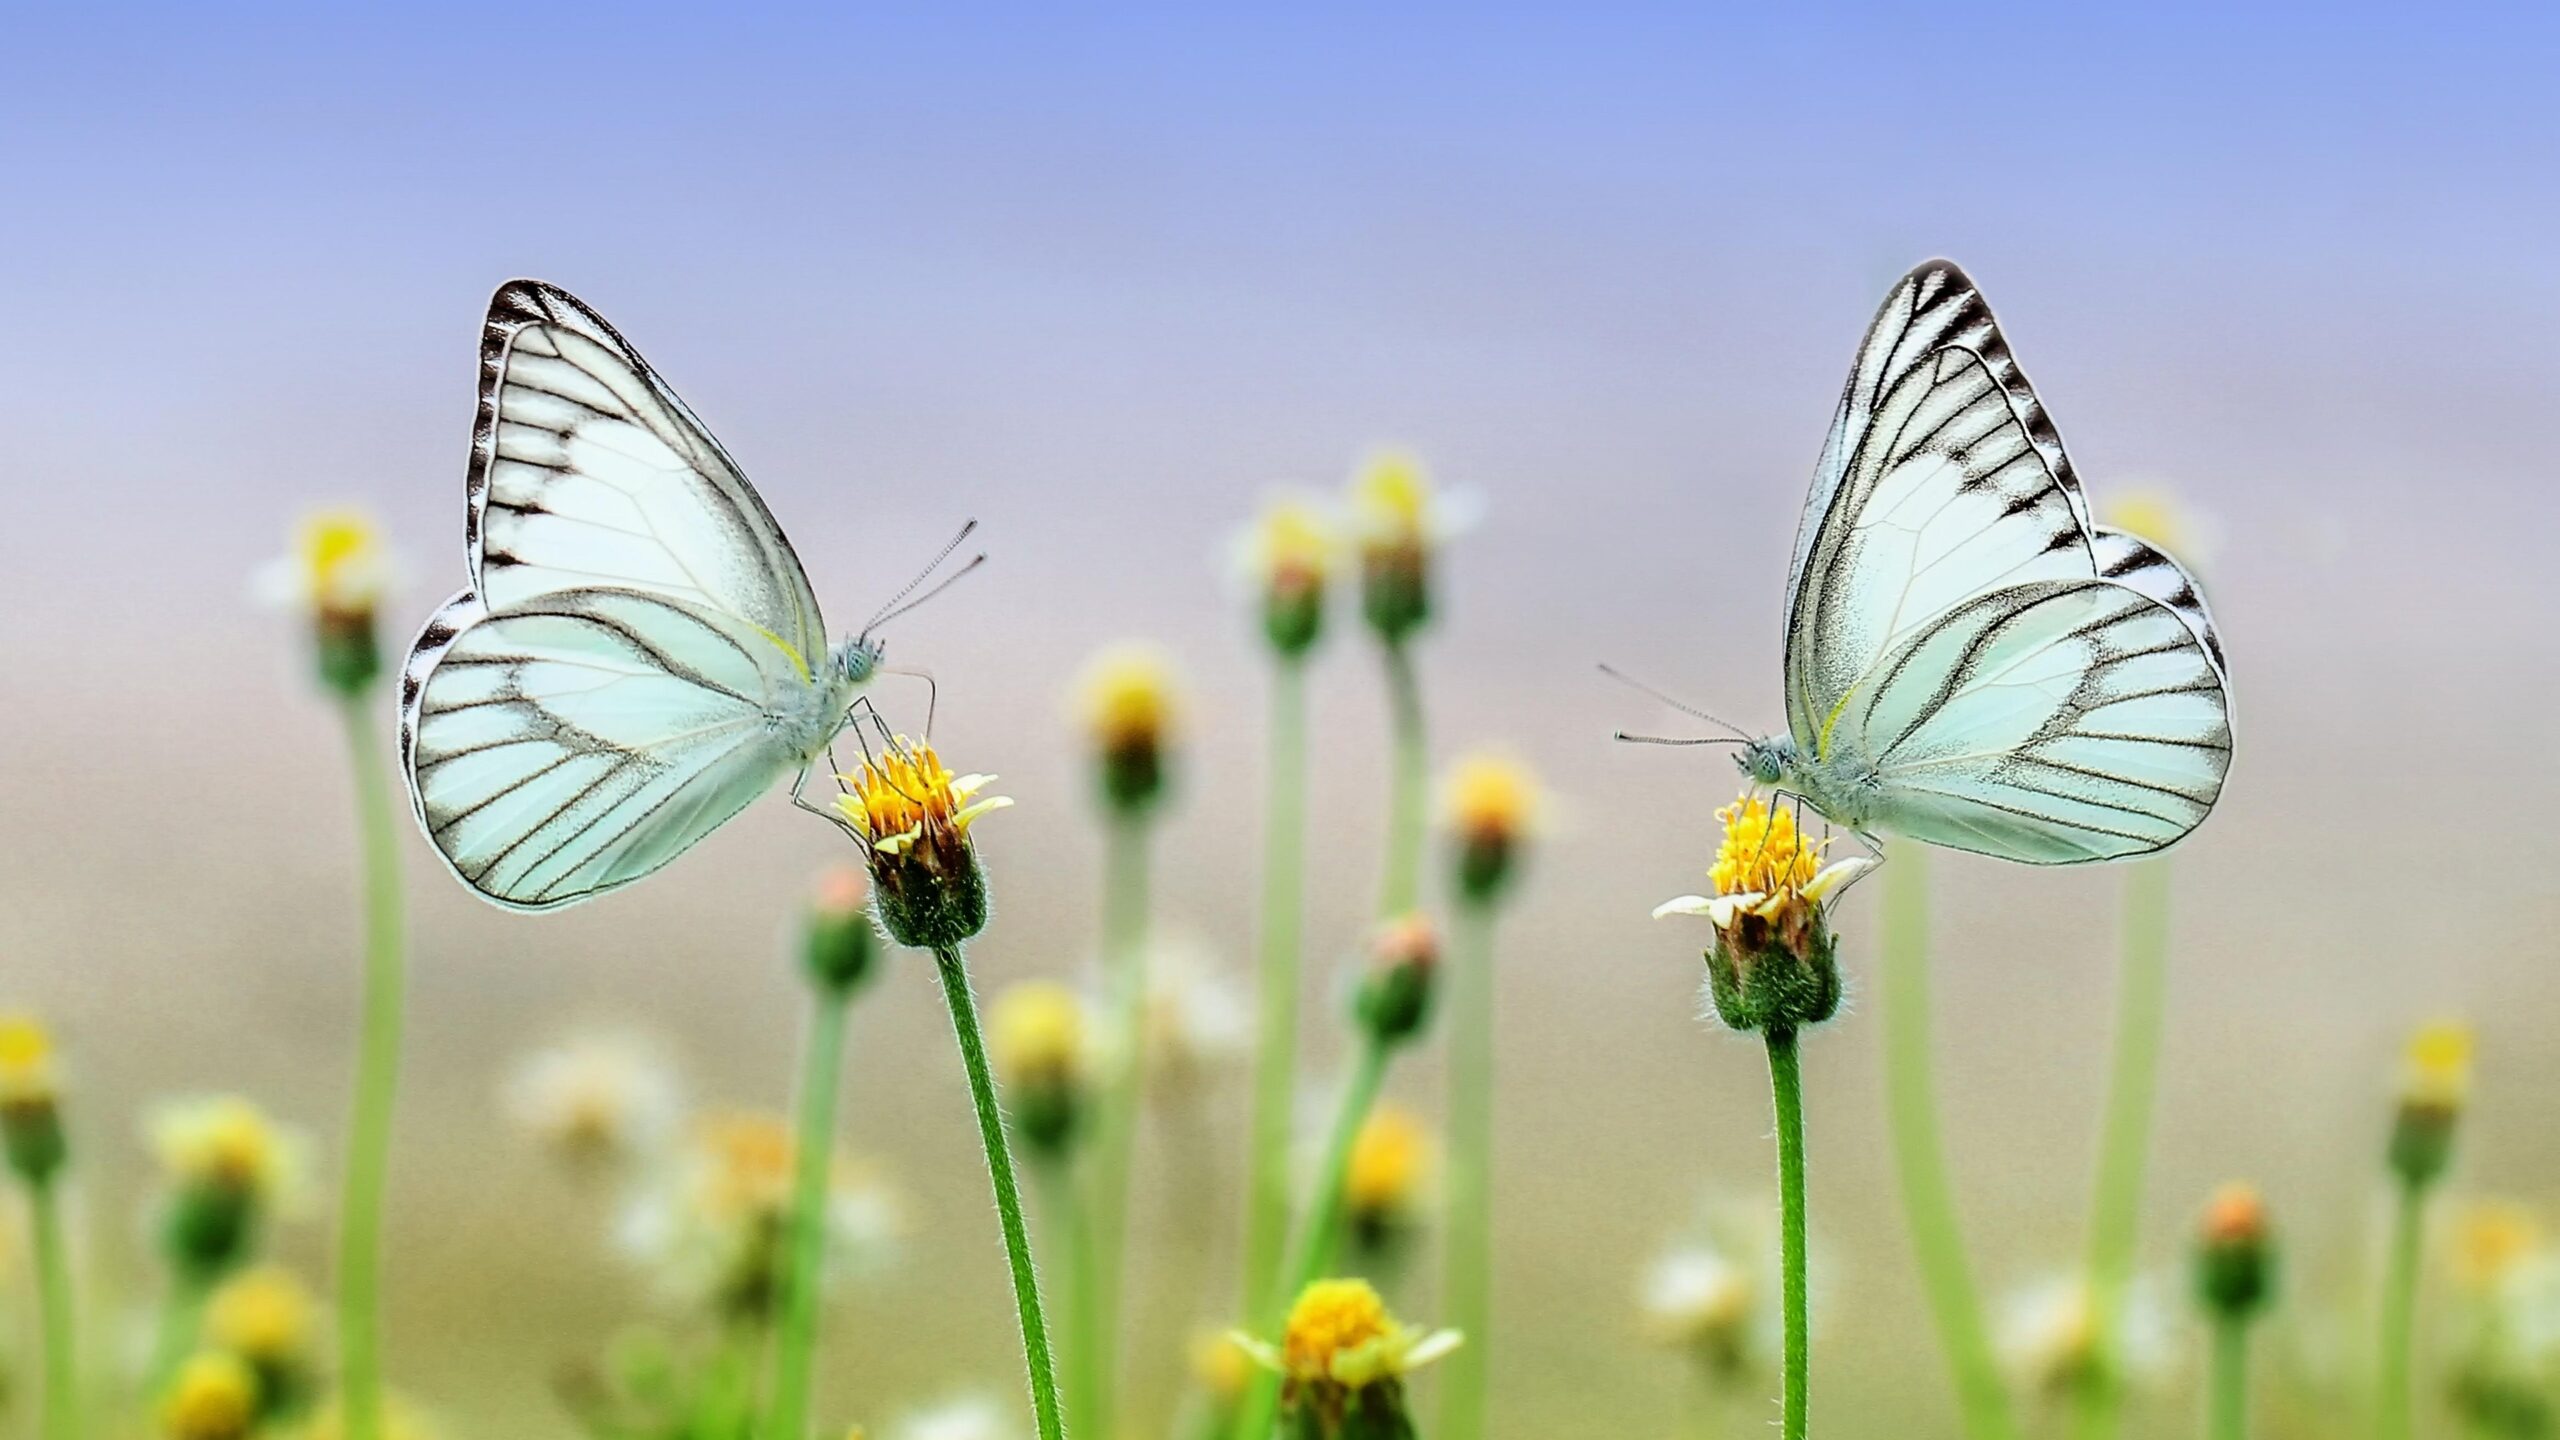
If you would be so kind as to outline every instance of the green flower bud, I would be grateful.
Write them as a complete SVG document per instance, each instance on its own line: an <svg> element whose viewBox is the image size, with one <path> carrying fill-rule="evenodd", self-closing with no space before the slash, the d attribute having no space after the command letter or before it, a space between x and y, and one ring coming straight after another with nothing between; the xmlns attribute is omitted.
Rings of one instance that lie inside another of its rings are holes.
<svg viewBox="0 0 2560 1440"><path fill-rule="evenodd" d="M1426 917L1416 914L1388 924L1373 941L1371 966L1355 996L1355 1013L1364 1028L1382 1044L1404 1044L1419 1033L1428 1019L1439 961L1439 944L1436 932Z"/></svg>
<svg viewBox="0 0 2560 1440"><path fill-rule="evenodd" d="M836 866L822 876L806 920L803 948L803 970L822 991L839 996L848 995L871 974L878 947L878 932L869 910L863 872L853 866Z"/></svg>

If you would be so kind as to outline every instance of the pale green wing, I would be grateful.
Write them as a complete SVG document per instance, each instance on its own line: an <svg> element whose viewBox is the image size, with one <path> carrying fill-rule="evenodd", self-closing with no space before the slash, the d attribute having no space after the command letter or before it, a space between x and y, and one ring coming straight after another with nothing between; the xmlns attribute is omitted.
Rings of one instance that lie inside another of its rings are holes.
<svg viewBox="0 0 2560 1440"><path fill-rule="evenodd" d="M790 645L814 669L828 648L823 621L802 567L761 498L706 428L625 340L584 302L551 285L519 279L500 288L490 305L481 348L481 385L470 472L468 551L473 592L493 611L550 591L607 586L656 593L739 617Z"/></svg>
<svg viewBox="0 0 2560 1440"><path fill-rule="evenodd" d="M2225 684L2216 658L2175 609L2111 580L2084 579L2006 586L1962 604L1902 643L1847 698L1834 734L1839 752L1874 777L1873 824L1930 843L2034 863L2065 863L2116 858L2162 849L2188 834L2215 805L2229 764L2232 741Z"/></svg>
<svg viewBox="0 0 2560 1440"><path fill-rule="evenodd" d="M767 722L770 715L798 710L791 690L810 684L780 647L753 626L712 609L663 595L612 589L574 589L542 593L488 613L465 595L432 619L411 656L403 687L403 752L419 822L455 874L485 897L512 908L547 909L589 898L656 871L767 790L798 758Z"/></svg>

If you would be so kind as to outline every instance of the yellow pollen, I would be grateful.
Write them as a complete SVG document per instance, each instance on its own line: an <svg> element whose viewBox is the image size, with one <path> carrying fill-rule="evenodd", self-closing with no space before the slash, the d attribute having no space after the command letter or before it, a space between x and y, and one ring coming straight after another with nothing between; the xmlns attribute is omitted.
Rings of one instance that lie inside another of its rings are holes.
<svg viewBox="0 0 2560 1440"><path fill-rule="evenodd" d="M838 808L876 849L895 852L928 835L964 836L977 815L1009 801L971 799L993 777L978 775L954 776L929 743L914 743L898 735L879 758L866 763L858 774L841 777L853 790L837 799Z"/></svg>
<svg viewBox="0 0 2560 1440"><path fill-rule="evenodd" d="M363 610L379 600L383 569L380 534L370 519L359 512L343 510L317 513L303 520L296 547L306 595L322 610Z"/></svg>
<svg viewBox="0 0 2560 1440"><path fill-rule="evenodd" d="M1326 1378L1337 1355L1391 1336L1396 1328L1376 1290L1363 1279L1314 1281L1301 1294L1288 1317L1282 1353L1289 1374L1312 1379Z"/></svg>
<svg viewBox="0 0 2560 1440"><path fill-rule="evenodd" d="M1807 843L1798 828L1795 810L1786 806L1772 809L1756 795L1747 793L1732 804L1715 812L1725 831L1710 875L1719 895L1757 893L1772 895L1804 889L1820 873L1822 853L1829 840Z"/></svg>

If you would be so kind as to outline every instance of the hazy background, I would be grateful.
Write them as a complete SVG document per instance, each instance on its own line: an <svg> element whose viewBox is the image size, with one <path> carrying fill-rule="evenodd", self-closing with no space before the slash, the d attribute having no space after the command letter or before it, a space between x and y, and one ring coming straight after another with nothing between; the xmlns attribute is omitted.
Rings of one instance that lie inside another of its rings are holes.
<svg viewBox="0 0 2560 1440"><path fill-rule="evenodd" d="M408 19L286 7L13 11L0 57L0 717L0 999L58 1017L73 1051L99 1273L134 1281L135 1106L171 1089L237 1087L334 1134L354 1017L354 874L339 737L303 682L300 637L249 605L247 577L308 505L360 501L391 526L410 577L388 626L402 636L461 579L461 492L480 311L499 280L534 274L586 296L647 352L755 476L841 626L866 613L974 514L994 563L892 632L893 655L941 677L943 747L1021 801L984 831L1001 917L977 952L988 981L1085 963L1097 858L1064 691L1097 644L1149 634L1178 655L1191 693L1183 796L1161 867L1165 922L1249 959L1262 667L1221 569L1224 540L1275 481L1332 487L1369 443L1408 441L1488 509L1448 558L1445 622L1425 647L1437 744L1503 741L1535 761L1560 799L1504 957L1499 1395L1504 1436L1668 1434L1685 1373L1633 1340L1633 1277L1705 1189L1763 1194L1768 1104L1758 1051L1693 1021L1696 935L1647 921L1653 903L1696 886L1731 779L1720 758L1612 747L1607 731L1662 716L1590 672L1605 657L1753 723L1776 725L1779 600L1796 511L1853 343L1894 275L1941 252L1985 284L2095 494L2166 482L2217 518L2208 576L2233 660L2242 747L2222 810L2178 859L2176 998L2149 1228L2163 1262L2211 1182L2263 1179L2289 1233L2304 1311L2354 1283L2395 1046L2415 1018L2458 1010L2483 1027L2483 1088L2465 1181L2547 1202L2560 1187L2553 734L2560 144L2549 8L1803 9L1364 9L1300 4L1253 16L968 6L745 18L691 6L443 7ZM393 1368L462 1435L561 1435L546 1376L640 1303L598 1225L502 1127L493 1092L512 1057L577 1022L633 1020L667 1034L711 1099L782 1103L799 1019L779 937L833 834L774 802L640 890L557 918L501 915L450 883L411 835L417 982L393 1213ZM2116 873L2036 871L1941 859L1942 1075L1980 1275L1994 1293L2076 1254L2107 1035ZM920 1215L908 1262L837 1322L831 1409L873 1414L1018 1364L957 1068L925 969L905 964L857 1012L849 1133L899 1167ZM1951 1428L1883 1157L1874 1016L1852 1013L1809 1045L1815 1222L1832 1259L1821 1408L1933 1435ZM1316 975L1353 941L1374 871L1382 722L1371 657L1346 626L1320 663ZM1854 984L1872 977L1871 893L1845 912ZM1428 1103L1436 1049L1398 1082Z"/></svg>

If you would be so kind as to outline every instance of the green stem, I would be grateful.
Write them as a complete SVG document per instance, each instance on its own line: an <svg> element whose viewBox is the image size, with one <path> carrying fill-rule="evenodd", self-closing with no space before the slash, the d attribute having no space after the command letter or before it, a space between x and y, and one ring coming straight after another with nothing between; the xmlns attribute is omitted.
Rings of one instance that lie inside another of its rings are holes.
<svg viewBox="0 0 2560 1440"><path fill-rule="evenodd" d="M1289 1217L1288 1152L1298 1043L1306 814L1307 710L1303 661L1293 657L1279 659L1273 678L1269 732L1257 1046L1242 1295L1243 1313L1254 1314L1266 1304L1282 1260Z"/></svg>
<svg viewBox="0 0 2560 1440"><path fill-rule="evenodd" d="M1427 742L1420 686L1411 651L1405 643L1395 642L1384 649L1393 743L1390 807L1379 914L1390 921L1413 911L1419 903L1419 877L1424 842Z"/></svg>
<svg viewBox="0 0 2560 1440"><path fill-rule="evenodd" d="M1808 1327L1805 1152L1801 1073L1797 1032L1775 1027L1765 1034L1770 1066L1778 1152L1782 1231L1782 1277L1784 1333L1783 1440L1806 1440L1809 1410L1809 1334Z"/></svg>
<svg viewBox="0 0 2560 1440"><path fill-rule="evenodd" d="M172 1275L160 1314L149 1365L145 1373L145 1396L156 1400L199 1339L204 1309L212 1282L199 1275L180 1273Z"/></svg>
<svg viewBox="0 0 2560 1440"><path fill-rule="evenodd" d="M1338 1242L1343 1212L1343 1192L1352 1153L1360 1131L1378 1099L1392 1047L1372 1036L1365 1038L1349 1083L1343 1094L1312 1191L1303 1212L1298 1244L1282 1270L1283 1285L1266 1302L1259 1333L1274 1337L1282 1331L1294 1299L1325 1270ZM1268 1440L1276 1420L1281 1388L1278 1374L1258 1372L1239 1413L1234 1440Z"/></svg>
<svg viewBox="0 0 2560 1440"><path fill-rule="evenodd" d="M1062 1161L1034 1166L1035 1179L1041 1180L1050 1217L1064 1240L1067 1271L1067 1304L1064 1391L1065 1415L1070 1433L1100 1438L1105 1432L1095 1413L1101 1394L1100 1364L1107 1351L1097 1312L1099 1293L1091 1229L1072 1170Z"/></svg>
<svg viewBox="0 0 2560 1440"><path fill-rule="evenodd" d="M1440 1440L1479 1440L1484 1432L1488 1400L1494 1246L1492 1232L1492 1158L1495 1141L1494 910L1488 902L1468 902L1455 909L1448 980L1451 1008L1448 1096L1448 1215L1444 1257L1444 1300L1447 1323L1464 1335L1465 1343L1448 1358L1442 1374Z"/></svg>
<svg viewBox="0 0 2560 1440"><path fill-rule="evenodd" d="M1974 1440L2016 1440L2019 1435L1993 1355L1968 1267L1939 1128L1934 1091L1928 982L1927 883L1923 846L1904 845L1883 868L1885 941L1881 982L1888 1117L1896 1167L1922 1280L1951 1372L1966 1434Z"/></svg>
<svg viewBox="0 0 2560 1440"><path fill-rule="evenodd" d="M382 1217L400 1056L405 982L404 927L394 814L370 691L345 696L342 706L357 802L366 898L364 994L352 1123L348 1139L338 1261L338 1294L342 1406L347 1440L378 1440L381 1430L382 1389L380 1291Z"/></svg>
<svg viewBox="0 0 2560 1440"><path fill-rule="evenodd" d="M2407 1440L2413 1426L2411 1378L2415 1301L2423 1244L2423 1220L2426 1186L2404 1180L2399 1187L2388 1271L2382 1299L2379 1371L2375 1432L2380 1440Z"/></svg>
<svg viewBox="0 0 2560 1440"><path fill-rule="evenodd" d="M2166 857L2134 864L2127 871L2114 1052L2088 1238L2087 1272L2090 1291L2094 1380L2081 1388L2076 1431L2081 1440L2110 1440L2118 1428L2123 1396L2116 1334L2136 1257L2143 1185L2156 1103L2158 1069L2167 1016L2170 871Z"/></svg>
<svg viewBox="0 0 2560 1440"><path fill-rule="evenodd" d="M2248 1428L2248 1342L2247 1321L2239 1316L2221 1315L2214 1322L2209 1440L2243 1440Z"/></svg>
<svg viewBox="0 0 2560 1440"><path fill-rule="evenodd" d="M1008 1258L1039 1440L1061 1440L1067 1433L1060 1416L1059 1395L1051 1344L1023 1213L1020 1189L982 1033L977 1005L961 949L955 946L935 950L938 972L971 1090Z"/></svg>
<svg viewBox="0 0 2560 1440"><path fill-rule="evenodd" d="M61 1211L59 1179L49 1177L31 1182L28 1188L44 1355L43 1434L46 1440L74 1440L80 1433L73 1282Z"/></svg>
<svg viewBox="0 0 2560 1440"><path fill-rule="evenodd" d="M1100 1389L1095 1398L1097 1420L1107 1425L1116 1414L1130 1190L1138 1122L1145 1095L1146 936L1149 888L1148 821L1143 814L1115 812L1108 830L1102 924L1103 953L1114 1034L1119 1046L1115 1070L1104 1095L1094 1150L1092 1228L1098 1286L1094 1302L1101 1352L1094 1361Z"/></svg>
<svg viewBox="0 0 2560 1440"><path fill-rule="evenodd" d="M788 1254L776 1355L772 1414L765 1440L804 1440L808 1433L815 1348L820 1320L831 1175L849 1010L849 991L814 984L799 1099Z"/></svg>

